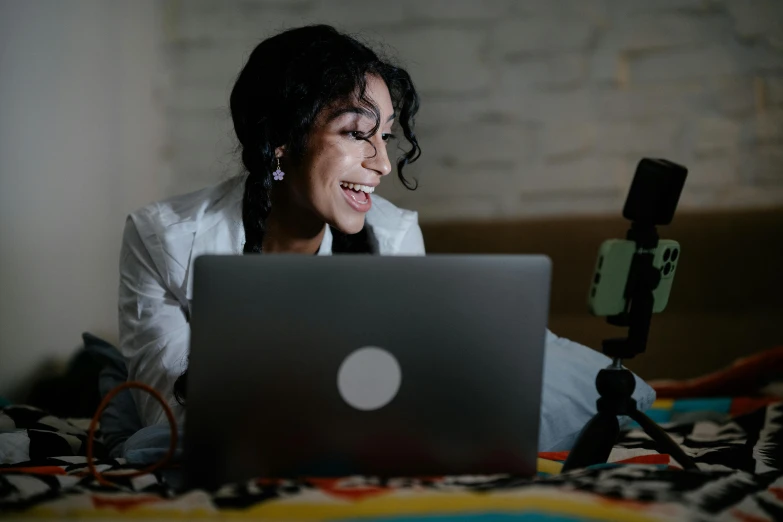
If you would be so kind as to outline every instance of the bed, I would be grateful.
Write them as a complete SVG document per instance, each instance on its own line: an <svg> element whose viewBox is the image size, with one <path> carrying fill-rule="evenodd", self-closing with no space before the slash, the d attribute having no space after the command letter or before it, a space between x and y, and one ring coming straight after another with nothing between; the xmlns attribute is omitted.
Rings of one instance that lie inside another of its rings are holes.
<svg viewBox="0 0 783 522"><path fill-rule="evenodd" d="M176 465L134 478L121 476L134 469L121 459L107 458L101 448L99 432L95 448L97 470L112 474L113 487L101 485L88 473L86 451L89 419L60 418L26 405L5 406L0 413L0 513L43 519L82 518L252 518L266 520L439 520L481 521L510 520L727 520L746 521L783 520L783 391L775 376L783 378L783 346L740 360L729 368L687 381L655 381L658 399L648 414L670 434L699 465L699 472L683 471L672 457L658 454L650 438L635 425L628 426L613 449L608 463L566 473L560 472L567 452L539 453L537 477L527 478L508 476L470 476L382 479L367 477L289 481L256 480L239 484L227 484L214 493L197 490L180 494L172 485L178 472Z"/></svg>

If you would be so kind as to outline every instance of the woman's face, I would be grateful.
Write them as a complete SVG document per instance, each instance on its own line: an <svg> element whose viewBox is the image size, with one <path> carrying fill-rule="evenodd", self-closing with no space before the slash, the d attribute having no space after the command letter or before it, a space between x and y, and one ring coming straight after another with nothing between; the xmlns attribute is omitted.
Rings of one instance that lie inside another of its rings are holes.
<svg viewBox="0 0 783 522"><path fill-rule="evenodd" d="M354 107L338 111L323 111L311 133L305 155L292 169L291 175L276 183L289 185L289 201L312 213L320 220L348 234L358 233L363 227L366 213L372 206L372 192L386 175L392 171L387 151L387 142L393 137L390 133L394 117L392 103L388 89L384 81L376 76L367 76L366 97L373 101L380 111L380 126L377 132L366 140L356 138L363 133L369 133L375 125L374 115Z"/></svg>

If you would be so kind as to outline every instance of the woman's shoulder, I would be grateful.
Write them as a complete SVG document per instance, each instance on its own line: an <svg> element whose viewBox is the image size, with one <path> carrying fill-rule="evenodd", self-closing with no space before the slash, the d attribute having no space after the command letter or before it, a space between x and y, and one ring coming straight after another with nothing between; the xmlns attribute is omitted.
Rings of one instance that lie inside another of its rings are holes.
<svg viewBox="0 0 783 522"><path fill-rule="evenodd" d="M418 214L416 211L400 208L388 200L380 196L372 194L372 207L368 212L366 217L369 224L396 227L407 227L418 223Z"/></svg>
<svg viewBox="0 0 783 522"><path fill-rule="evenodd" d="M367 212L366 221L377 241L379 253L383 254L408 253L423 253L423 244L420 239L421 233L418 222L418 212L401 208L380 196L373 194L372 199L372 208Z"/></svg>
<svg viewBox="0 0 783 522"><path fill-rule="evenodd" d="M213 217L224 219L227 212L241 213L241 203L245 176L237 176L201 189L167 198L150 203L131 212L129 216L140 230L147 230L158 235L165 235L170 228L195 230L202 221L208 220Z"/></svg>

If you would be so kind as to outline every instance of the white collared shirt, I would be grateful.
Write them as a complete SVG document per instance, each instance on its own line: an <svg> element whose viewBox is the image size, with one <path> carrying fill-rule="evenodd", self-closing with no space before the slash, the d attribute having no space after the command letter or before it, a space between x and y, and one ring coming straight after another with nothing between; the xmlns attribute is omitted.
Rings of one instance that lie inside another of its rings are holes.
<svg viewBox="0 0 783 522"><path fill-rule="evenodd" d="M119 314L120 349L126 361L129 379L143 382L153 387L161 393L181 423L184 411L173 396L174 383L187 367L190 327L188 321L193 288L193 263L198 256L205 254L242 254L245 239L241 208L245 176L239 176L202 190L153 203L131 213L126 222L120 259ZM373 196L373 205L365 218L373 251L381 255L424 255L425 251L417 213L399 208L379 196ZM154 398L145 393L133 390L141 421L145 426L165 421L163 410ZM327 225L318 254L331 255L333 237Z"/></svg>

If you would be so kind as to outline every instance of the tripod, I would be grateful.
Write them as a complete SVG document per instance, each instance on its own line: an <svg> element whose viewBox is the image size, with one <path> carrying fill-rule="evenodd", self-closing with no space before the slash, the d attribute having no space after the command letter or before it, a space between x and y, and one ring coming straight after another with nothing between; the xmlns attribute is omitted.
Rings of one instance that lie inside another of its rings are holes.
<svg viewBox="0 0 783 522"><path fill-rule="evenodd" d="M626 239L636 242L636 251L633 256L625 291L626 309L619 315L607 317L607 321L616 326L628 327L628 338L610 339L604 340L602 344L603 352L612 358L612 364L598 373L596 386L600 396L597 402L597 413L586 425L579 436L563 467L563 472L575 469L606 462L619 435L618 415L628 416L637 422L641 427L657 444L658 451L672 456L687 470L698 470L697 466L669 436L664 430L638 409L632 394L635 388L634 374L622 367L622 359L631 358L645 350L654 304L653 292L660 282L661 274L653 265L654 254L658 244L658 236L654 222L650 195L638 196L641 189L632 187L624 212L626 218L630 215L641 216L641 221L634 221ZM678 190L672 204L672 189L666 188L672 215L679 195ZM638 212L633 209L634 205L645 206L647 211ZM646 200L641 205L640 199Z"/></svg>

